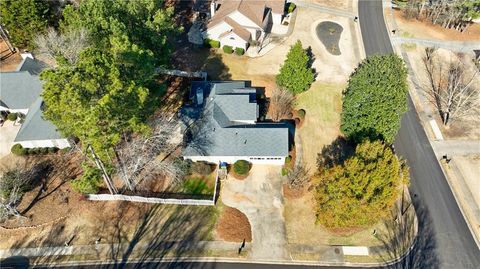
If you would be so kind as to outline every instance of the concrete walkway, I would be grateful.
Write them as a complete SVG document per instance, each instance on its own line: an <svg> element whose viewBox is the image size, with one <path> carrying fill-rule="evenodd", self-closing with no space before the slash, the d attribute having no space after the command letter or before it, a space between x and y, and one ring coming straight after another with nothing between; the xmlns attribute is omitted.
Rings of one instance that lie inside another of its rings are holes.
<svg viewBox="0 0 480 269"><path fill-rule="evenodd" d="M354 19L357 15L357 14L343 10L333 8L324 6L319 4L306 2L295 0L291 1L296 4L299 7L309 8L316 9L322 12L333 15L350 18Z"/></svg>
<svg viewBox="0 0 480 269"><path fill-rule="evenodd" d="M470 140L440 140L438 141L431 141L431 144L437 157L440 157L446 154L449 155L461 155L480 154L480 141Z"/></svg>
<svg viewBox="0 0 480 269"><path fill-rule="evenodd" d="M254 165L250 172L250 176L243 180L238 180L230 176L224 184L221 197L222 202L228 206L236 208L245 214L248 218L250 222L252 230L252 247L251 258L257 260L281 260L286 258L285 248L286 242L286 232L284 224L282 194L282 178L280 174L280 167L276 166L258 165Z"/></svg>
<svg viewBox="0 0 480 269"><path fill-rule="evenodd" d="M441 48L454 51L460 52L471 53L473 50L480 49L480 42L472 41L467 42L457 41L429 40L431 39L408 38L393 36L391 39L394 44L413 43L429 47Z"/></svg>

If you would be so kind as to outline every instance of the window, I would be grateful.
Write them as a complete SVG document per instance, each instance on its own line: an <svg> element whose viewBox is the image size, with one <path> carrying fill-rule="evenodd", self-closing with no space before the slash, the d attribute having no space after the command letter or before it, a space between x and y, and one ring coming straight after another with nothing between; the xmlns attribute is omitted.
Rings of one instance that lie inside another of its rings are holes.
<svg viewBox="0 0 480 269"><path fill-rule="evenodd" d="M228 38L231 40L235 40L235 38L233 37Z"/></svg>

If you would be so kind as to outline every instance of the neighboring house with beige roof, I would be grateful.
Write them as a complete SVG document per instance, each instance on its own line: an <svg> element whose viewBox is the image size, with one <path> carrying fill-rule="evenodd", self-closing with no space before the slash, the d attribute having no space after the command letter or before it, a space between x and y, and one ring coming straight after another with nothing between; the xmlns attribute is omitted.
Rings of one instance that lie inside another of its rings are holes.
<svg viewBox="0 0 480 269"><path fill-rule="evenodd" d="M205 33L205 38L220 41L221 46L227 45L236 48L240 48L247 49L250 41L261 41L265 35L270 24L281 24L284 14L285 4L285 0L212 0L210 7L211 19L207 25L207 29Z"/></svg>

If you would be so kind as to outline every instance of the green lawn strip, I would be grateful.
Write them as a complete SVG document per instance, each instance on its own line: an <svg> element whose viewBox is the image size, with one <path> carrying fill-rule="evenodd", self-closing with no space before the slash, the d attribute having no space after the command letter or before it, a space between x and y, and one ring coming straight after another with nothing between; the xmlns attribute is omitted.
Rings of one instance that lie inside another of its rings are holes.
<svg viewBox="0 0 480 269"><path fill-rule="evenodd" d="M346 86L342 84L332 84L320 82L315 82L308 91L297 95L297 109L305 109L306 113L306 117L317 117L321 121L327 123L331 123L338 120L341 109L341 92Z"/></svg>

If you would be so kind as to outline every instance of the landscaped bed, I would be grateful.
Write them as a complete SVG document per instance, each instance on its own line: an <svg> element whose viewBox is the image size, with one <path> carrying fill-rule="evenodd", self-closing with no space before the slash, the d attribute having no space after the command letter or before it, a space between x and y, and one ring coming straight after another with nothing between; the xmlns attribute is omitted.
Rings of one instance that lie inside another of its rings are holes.
<svg viewBox="0 0 480 269"><path fill-rule="evenodd" d="M340 39L343 29L343 27L338 24L334 22L329 21L325 21L318 24L316 28L316 33L318 37L329 53L333 55L341 55L339 44Z"/></svg>
<svg viewBox="0 0 480 269"><path fill-rule="evenodd" d="M235 208L224 206L219 218L216 229L217 236L223 240L231 242L243 242L244 239L246 243L247 242L252 242L252 237L251 226L247 217L242 212Z"/></svg>

